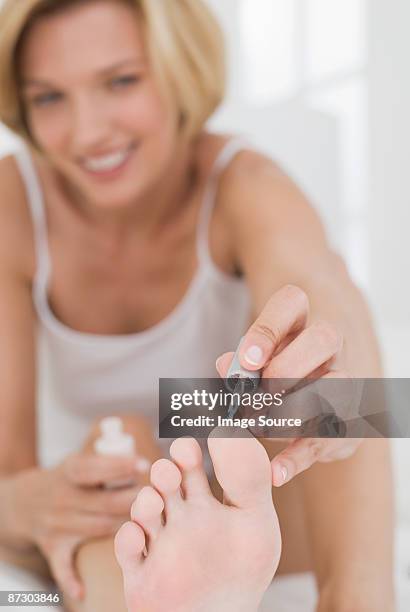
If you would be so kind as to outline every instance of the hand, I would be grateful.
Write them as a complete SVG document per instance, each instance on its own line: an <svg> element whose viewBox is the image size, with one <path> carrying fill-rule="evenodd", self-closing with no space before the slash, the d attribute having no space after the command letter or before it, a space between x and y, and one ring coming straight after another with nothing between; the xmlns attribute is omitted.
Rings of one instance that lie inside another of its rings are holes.
<svg viewBox="0 0 410 612"><path fill-rule="evenodd" d="M306 327L309 309L309 303L306 294L298 287L287 285L275 293L270 299L257 319L247 332L241 345L240 360L242 366L250 370L262 369L262 378L294 379L295 382L310 378L349 378L348 374L338 367L340 354L343 346L343 337L330 323L321 320ZM281 486L316 462L326 462L348 458L353 454L360 444L360 439L299 438L291 440L285 450L278 454L272 462L273 485ZM217 368L221 377L225 377L232 359L233 353L226 353L217 360Z"/></svg>
<svg viewBox="0 0 410 612"><path fill-rule="evenodd" d="M101 485L120 479L131 479L136 477L135 458L98 456L90 453L79 453L70 456L58 467L47 470L37 468L23 472L16 477L16 505L18 517L16 517L21 534L35 543L47 559L52 573L60 587L74 599L81 599L85 593L75 569L74 559L77 548L86 540L113 535L127 518L139 487L105 490Z"/></svg>

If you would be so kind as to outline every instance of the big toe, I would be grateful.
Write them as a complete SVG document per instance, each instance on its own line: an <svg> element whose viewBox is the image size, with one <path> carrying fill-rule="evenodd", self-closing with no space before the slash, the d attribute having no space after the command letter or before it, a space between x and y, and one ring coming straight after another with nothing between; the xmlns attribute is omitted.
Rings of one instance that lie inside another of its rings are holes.
<svg viewBox="0 0 410 612"><path fill-rule="evenodd" d="M213 430L208 439L208 446L217 479L220 484L229 503L240 508L250 508L265 503L272 503L272 475L270 461L265 449L255 437L243 430L237 433L242 437L234 437L236 432L231 429L218 428Z"/></svg>

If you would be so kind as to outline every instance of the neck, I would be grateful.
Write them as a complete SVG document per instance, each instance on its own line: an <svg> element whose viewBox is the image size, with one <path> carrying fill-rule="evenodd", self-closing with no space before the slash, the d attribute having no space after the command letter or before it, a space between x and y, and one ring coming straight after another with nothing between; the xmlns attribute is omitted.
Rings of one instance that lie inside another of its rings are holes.
<svg viewBox="0 0 410 612"><path fill-rule="evenodd" d="M174 158L159 181L139 199L138 206L133 207L139 216L138 224L144 233L151 234L172 222L192 196L196 182L198 168L196 162L195 143L185 145L175 152Z"/></svg>

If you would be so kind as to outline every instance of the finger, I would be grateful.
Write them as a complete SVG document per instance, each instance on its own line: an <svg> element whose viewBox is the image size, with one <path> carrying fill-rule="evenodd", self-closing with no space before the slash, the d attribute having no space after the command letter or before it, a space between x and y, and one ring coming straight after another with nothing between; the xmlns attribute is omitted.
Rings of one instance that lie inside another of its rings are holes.
<svg viewBox="0 0 410 612"><path fill-rule="evenodd" d="M344 370L340 369L335 369L330 371L314 383L319 395L326 401L333 411L338 417L346 422L358 418L360 413L360 409L363 390L363 380L359 379L353 378ZM342 444L344 440L339 440Z"/></svg>
<svg viewBox="0 0 410 612"><path fill-rule="evenodd" d="M307 438L305 439L299 439L293 442L284 450L277 455L271 463L272 469L273 485L279 487L293 479L297 475L309 468L325 454L325 450L326 444L330 441L313 438Z"/></svg>
<svg viewBox="0 0 410 612"><path fill-rule="evenodd" d="M348 439L346 438L342 440L337 439L333 440L333 444L320 459L321 462L326 463L336 461L340 461L348 459L353 456L363 440L359 438Z"/></svg>
<svg viewBox="0 0 410 612"><path fill-rule="evenodd" d="M325 321L318 321L302 331L299 335L278 354L274 356L264 372L264 377L269 378L274 378L299 380L307 376L328 362L341 350L343 343L342 335L330 324Z"/></svg>
<svg viewBox="0 0 410 612"><path fill-rule="evenodd" d="M228 352L221 355L216 361L216 368L219 374L223 378L227 377L226 376L234 355L234 352ZM291 342L297 334L293 333L290 333L287 338L282 341L277 350L281 350Z"/></svg>
<svg viewBox="0 0 410 612"><path fill-rule="evenodd" d="M291 480L297 475L309 468L317 461L326 463L333 461L344 460L352 457L361 443L361 439L354 438L350 439L337 439L327 440L311 438L297 440L288 446L285 450L278 454L271 463L272 467L273 481L274 486L281 486Z"/></svg>
<svg viewBox="0 0 410 612"><path fill-rule="evenodd" d="M63 465L65 474L69 481L76 485L93 487L104 484L108 484L113 481L118 480L136 478L137 468L137 456L127 457L101 456L88 453L79 453L70 456L66 459Z"/></svg>
<svg viewBox="0 0 410 612"><path fill-rule="evenodd" d="M309 377L302 380L304 384L287 396L282 408L276 409L279 413L284 412L283 418L289 414L294 418L299 418L303 421L304 429L303 437L316 437L313 433L307 433L310 427L319 432L324 419L313 420L317 417L323 417L334 416L346 426L351 422L353 427L359 416L363 387L362 380L350 378L344 370L332 370L315 381ZM335 434L335 438L340 437Z"/></svg>
<svg viewBox="0 0 410 612"><path fill-rule="evenodd" d="M233 352L227 352L229 353L225 353L218 358L216 362L216 368L219 374L222 378L225 378L227 374L229 368L234 354Z"/></svg>
<svg viewBox="0 0 410 612"><path fill-rule="evenodd" d="M81 511L90 513L93 515L105 514L117 517L129 516L130 509L141 487L134 487L117 490L79 491L75 501L75 508Z"/></svg>
<svg viewBox="0 0 410 612"><path fill-rule="evenodd" d="M343 370L336 370L326 371L320 367L312 373L302 378L262 377L263 390L272 394L279 391L283 394L282 404L269 407L268 415L278 419L300 419L304 428L303 437L314 437L314 433L307 433L305 429L312 419L321 415L334 414L343 420L347 420L353 416L357 418L360 401L362 385L358 384ZM302 434L298 433L295 437L299 438ZM310 423L317 427L319 423ZM285 435L288 439L289 431Z"/></svg>
<svg viewBox="0 0 410 612"><path fill-rule="evenodd" d="M79 543L78 538L59 543L53 550L52 553L48 559L53 576L63 592L67 593L71 598L77 601L83 599L85 593L83 585L75 569L74 558L75 551Z"/></svg>
<svg viewBox="0 0 410 612"><path fill-rule="evenodd" d="M123 516L115 516L107 514L93 514L85 512L73 512L62 514L59 519L54 521L53 527L59 532L73 536L85 538L95 538L108 536L114 534L119 527L129 516L129 507L128 512L124 512Z"/></svg>
<svg viewBox="0 0 410 612"><path fill-rule="evenodd" d="M303 290L293 285L286 285L272 296L265 306L262 312L247 332L242 342L239 355L241 365L249 370L261 369L284 341L288 335L302 330L306 324L309 307L308 298Z"/></svg>

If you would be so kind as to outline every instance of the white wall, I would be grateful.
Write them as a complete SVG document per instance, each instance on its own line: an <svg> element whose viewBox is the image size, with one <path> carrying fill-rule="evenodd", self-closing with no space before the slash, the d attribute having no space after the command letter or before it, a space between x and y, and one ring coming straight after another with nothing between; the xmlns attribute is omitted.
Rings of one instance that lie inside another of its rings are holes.
<svg viewBox="0 0 410 612"><path fill-rule="evenodd" d="M5 153L15 148L19 144L17 139L4 125L0 123L0 157Z"/></svg>
<svg viewBox="0 0 410 612"><path fill-rule="evenodd" d="M405 327L410 327L410 96L410 0L368 0L369 74L370 200L369 210L369 221L371 245L371 294L374 307L381 323L386 326L398 326L401 330L404 345ZM402 357L410 362L410 348Z"/></svg>
<svg viewBox="0 0 410 612"><path fill-rule="evenodd" d="M240 26L238 4L238 0L206 0L208 4L224 29L227 54L228 81L227 94L226 98L229 103L231 101L241 103L244 97L243 78L243 72L242 67L244 63L240 45L237 44L239 39Z"/></svg>

